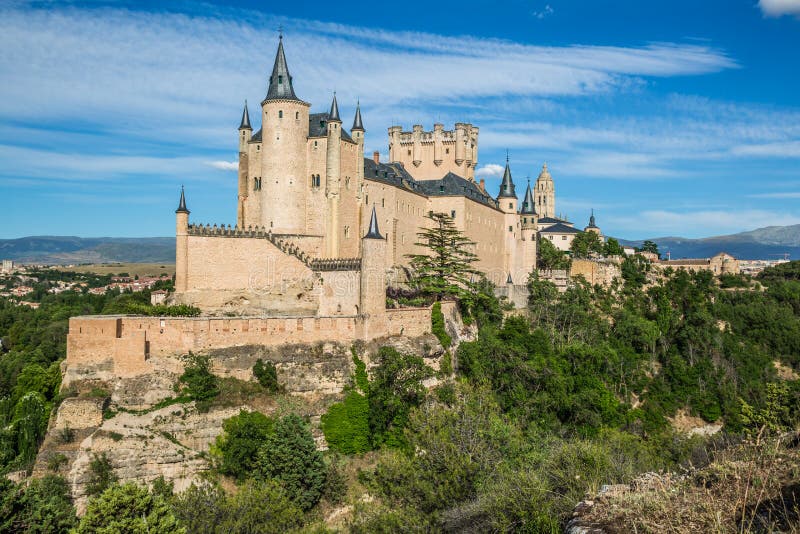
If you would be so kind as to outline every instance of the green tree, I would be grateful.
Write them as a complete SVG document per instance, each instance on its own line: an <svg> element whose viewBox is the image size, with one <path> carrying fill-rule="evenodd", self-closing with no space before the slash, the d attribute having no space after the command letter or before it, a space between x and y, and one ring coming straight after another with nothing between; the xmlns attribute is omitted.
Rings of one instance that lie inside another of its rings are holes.
<svg viewBox="0 0 800 534"><path fill-rule="evenodd" d="M472 266L478 257L471 251L474 243L468 239L456 228L452 218L444 213L431 213L432 227L418 232L419 241L415 244L425 249L427 253L408 255L412 271L412 283L423 293L440 299L444 297L463 297L471 292L471 279L478 273Z"/></svg>
<svg viewBox="0 0 800 534"><path fill-rule="evenodd" d="M180 524L167 503L159 496L152 495L147 489L131 483L121 485L113 485L88 503L86 512L76 530L76 534L118 534L122 533L175 534L185 534L186 530Z"/></svg>
<svg viewBox="0 0 800 534"><path fill-rule="evenodd" d="M638 250L644 252L649 252L655 254L660 259L660 253L657 244L653 241L649 240L645 240L642 245Z"/></svg>
<svg viewBox="0 0 800 534"><path fill-rule="evenodd" d="M537 268L541 270L564 270L569 268L570 264L570 259L565 253L560 250L548 239L539 239L537 249Z"/></svg>
<svg viewBox="0 0 800 534"><path fill-rule="evenodd" d="M602 254L604 250L604 243L596 232L580 232L574 236L570 248L575 258L585 258L589 257L591 253Z"/></svg>
<svg viewBox="0 0 800 534"><path fill-rule="evenodd" d="M294 502L305 510L311 509L319 500L325 485L326 468L322 455L317 449L311 432L306 422L299 415L291 414L282 418L275 423L273 433L269 435L257 454L257 474L263 480L274 480L280 482Z"/></svg>
<svg viewBox="0 0 800 534"><path fill-rule="evenodd" d="M259 357L253 367L253 373L257 380L264 388L273 393L279 392L281 388L278 381L277 370L275 364L269 360L265 362Z"/></svg>
<svg viewBox="0 0 800 534"><path fill-rule="evenodd" d="M50 410L43 396L35 390L23 395L17 403L15 409L12 427L16 435L16 449L18 453L18 461L23 465L27 465L35 459L39 445L45 434Z"/></svg>
<svg viewBox="0 0 800 534"><path fill-rule="evenodd" d="M86 486L87 494L91 496L100 494L116 483L118 479L114 473L113 468L105 452L98 455L94 453L89 465L89 479Z"/></svg>
<svg viewBox="0 0 800 534"><path fill-rule="evenodd" d="M45 477L32 479L29 483L16 485L4 478L0 482L0 491L2 495L0 506L0 532L16 532L56 534L66 532L78 523L68 484L62 477L47 474Z"/></svg>
<svg viewBox="0 0 800 534"><path fill-rule="evenodd" d="M183 393L199 403L204 403L209 401L219 394L218 379L211 371L210 357L202 355L196 355L191 353L184 358L186 363L184 372L179 379L179 382L183 384Z"/></svg>
<svg viewBox="0 0 800 534"><path fill-rule="evenodd" d="M273 430L274 421L260 412L241 410L239 414L223 421L223 433L217 437L212 453L217 459L217 467L220 472L232 476L241 481L251 476L257 466L256 457L259 448L263 446Z"/></svg>
<svg viewBox="0 0 800 534"><path fill-rule="evenodd" d="M624 256L624 250L618 240L612 237L608 237L605 243L603 253L606 256Z"/></svg>
<svg viewBox="0 0 800 534"><path fill-rule="evenodd" d="M355 390L348 390L343 401L332 404L327 411L321 418L321 426L327 442L332 450L346 454L357 454L371 450L371 439L369 423L369 403L365 395Z"/></svg>
<svg viewBox="0 0 800 534"><path fill-rule="evenodd" d="M426 390L423 381L433 375L433 370L425 364L421 357L402 353L391 347L381 347L376 358L377 364L373 371L373 379L370 384L369 395L369 421L374 446L385 445L395 447L404 446L403 430L406 424L409 410L424 400Z"/></svg>

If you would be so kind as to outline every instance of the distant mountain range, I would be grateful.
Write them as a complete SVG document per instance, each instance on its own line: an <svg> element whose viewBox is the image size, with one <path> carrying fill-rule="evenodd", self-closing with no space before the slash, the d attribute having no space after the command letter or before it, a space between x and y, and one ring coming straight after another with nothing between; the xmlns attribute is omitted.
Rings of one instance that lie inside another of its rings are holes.
<svg viewBox="0 0 800 534"><path fill-rule="evenodd" d="M124 263L175 263L175 237L135 238L83 238L68 236L32 236L15 239L0 240L0 259L10 259L25 263L58 264L99 263L119 262Z"/></svg>
<svg viewBox="0 0 800 534"><path fill-rule="evenodd" d="M800 224L788 226L771 226L737 234L695 239L690 239L679 237L665 237L649 239L657 244L664 258L668 251L672 259L685 258L703 258L710 257L719 252L726 252L739 259L780 259L787 253L790 259L800 259ZM640 246L644 241L635 241L620 239L621 244L632 246Z"/></svg>
<svg viewBox="0 0 800 534"><path fill-rule="evenodd" d="M175 263L175 237L131 238L84 238L65 236L32 236L15 239L0 240L0 259L11 259L19 262L51 264L100 263L118 262L127 263ZM675 237L653 238L663 255L670 251L672 258L706 258L723 251L741 259L777 259L788 253L790 259L800 259L800 225L772 226L731 235L694 239ZM643 241L619 239L622 244L630 246L641 246Z"/></svg>

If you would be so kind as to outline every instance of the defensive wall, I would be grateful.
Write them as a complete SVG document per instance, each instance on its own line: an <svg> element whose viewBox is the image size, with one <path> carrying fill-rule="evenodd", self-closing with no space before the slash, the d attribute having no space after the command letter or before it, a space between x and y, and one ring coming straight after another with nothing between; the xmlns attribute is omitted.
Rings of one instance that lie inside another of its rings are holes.
<svg viewBox="0 0 800 534"><path fill-rule="evenodd" d="M221 317L74 316L69 322L66 367L102 364L112 364L111 375L122 378L149 373L154 370L148 360L155 357L171 357L189 353L206 353L213 350L248 345L271 347L290 344L313 344L321 342L349 343L395 336L416 337L431 333L431 307L388 309L385 314L350 316L244 317L229 318ZM457 313L455 302L442 302L443 314L450 316Z"/></svg>

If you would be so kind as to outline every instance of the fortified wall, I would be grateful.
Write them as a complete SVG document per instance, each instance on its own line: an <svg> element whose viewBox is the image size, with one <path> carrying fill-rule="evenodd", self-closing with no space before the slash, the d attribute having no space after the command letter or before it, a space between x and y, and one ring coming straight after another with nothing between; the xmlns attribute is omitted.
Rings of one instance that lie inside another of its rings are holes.
<svg viewBox="0 0 800 534"><path fill-rule="evenodd" d="M343 316L300 317L195 317L167 318L132 316L80 316L69 319L65 383L78 378L69 371L88 365L105 364L109 373L115 377L124 378L150 373L157 370L150 360L190 353L206 353L218 349L251 345L269 347L292 344L312 344L323 342L347 344L359 341L371 341L378 338L396 336L417 337L431 333L431 308L388 309L383 317ZM441 304L446 315L454 314L455 303L445 302Z"/></svg>

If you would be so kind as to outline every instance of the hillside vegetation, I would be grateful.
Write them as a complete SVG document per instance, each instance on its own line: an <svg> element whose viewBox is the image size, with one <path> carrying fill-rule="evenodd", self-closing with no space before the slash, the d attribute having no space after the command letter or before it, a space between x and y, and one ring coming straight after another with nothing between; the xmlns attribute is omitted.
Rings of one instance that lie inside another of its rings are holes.
<svg viewBox="0 0 800 534"><path fill-rule="evenodd" d="M484 284L463 311L479 330L477 341L459 343L436 374L417 356L385 347L376 354L370 371L354 354L355 372L339 403L332 405L320 423L331 450L321 453L314 449L309 420L289 414L278 418L245 411L225 422L223 433L208 453L214 467L206 482L176 495L163 479L148 490L115 482L111 467L96 459L97 493L79 524L62 480L55 475L29 486L4 483L0 524L17 531L63 532L72 524L87 532L111 525L115 531L186 532L562 532L577 502L608 484L629 484L648 472L715 473L725 482L727 464L760 458L734 452L750 443L767 444L798 427L800 412L800 261L767 270L756 280L731 276L719 283L708 273L667 272L656 281L646 263L630 261L623 266L624 279L609 290L578 283L560 295L549 282L530 279L531 301L525 313L507 313ZM5 471L29 467L52 407L58 403L58 361L63 358L67 317L79 313L106 313L149 306L142 295L44 294L38 311L0 303L0 333L6 352L0 358ZM721 530L760 531L767 524L737 510L759 510L768 494L753 490L741 498L742 507L719 506ZM218 386L205 361L201 359L182 378L186 394L204 400L216 396ZM789 470L770 482L769 497L783 495L789 507L772 525L792 524L797 472ZM679 415L723 427L713 438L677 432L671 422ZM657 532L659 507L630 508L642 519L640 531ZM687 532L693 524L676 512L665 531ZM610 525L625 525L623 514L602 516ZM670 498L674 509L685 510L693 501ZM268 361L258 375L274 386ZM439 383L430 390L424 386L435 376ZM43 516L54 518L39 529Z"/></svg>

